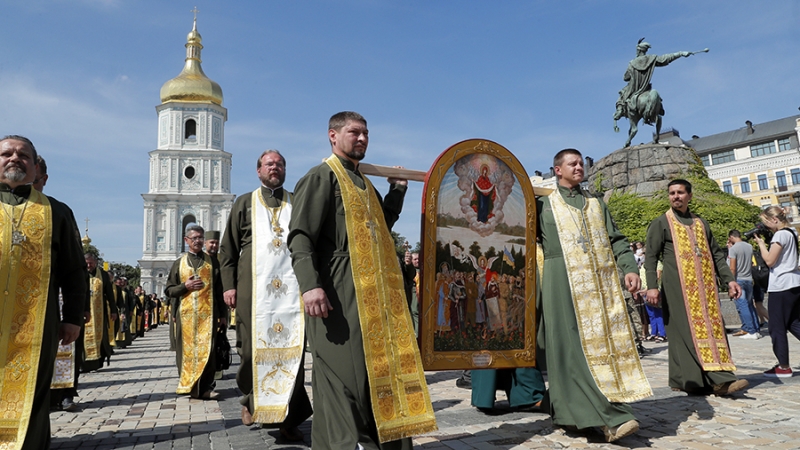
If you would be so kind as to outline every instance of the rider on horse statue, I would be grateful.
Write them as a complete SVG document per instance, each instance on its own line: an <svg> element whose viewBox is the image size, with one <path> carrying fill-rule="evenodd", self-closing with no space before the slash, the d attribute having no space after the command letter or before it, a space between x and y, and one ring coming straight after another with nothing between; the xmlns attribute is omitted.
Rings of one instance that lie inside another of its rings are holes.
<svg viewBox="0 0 800 450"><path fill-rule="evenodd" d="M654 143L660 133L661 125L661 118L664 114L661 98L656 90L652 89L651 80L655 67L664 66L681 57L687 57L694 54L708 51L708 49L698 52L691 52L685 51L661 55L646 55L647 51L651 46L643 38L638 41L637 48L637 56L629 63L623 79L629 83L619 92L620 96L616 104L616 111L614 115L614 131L618 132L617 120L623 117L628 117L630 124L629 135L625 147L630 146L631 141L638 131L637 125L640 119L650 125L655 125L656 129Z"/></svg>

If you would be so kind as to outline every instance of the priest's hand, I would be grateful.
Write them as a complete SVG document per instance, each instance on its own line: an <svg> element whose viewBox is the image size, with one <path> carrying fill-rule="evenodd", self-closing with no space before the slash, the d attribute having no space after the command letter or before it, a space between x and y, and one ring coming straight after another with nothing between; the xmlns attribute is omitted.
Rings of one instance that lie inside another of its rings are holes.
<svg viewBox="0 0 800 450"><path fill-rule="evenodd" d="M633 295L641 289L641 280L637 273L629 273L625 275L624 281L626 289Z"/></svg>
<svg viewBox="0 0 800 450"><path fill-rule="evenodd" d="M117 314L113 313L111 315L110 321L115 322L117 320L118 316Z"/></svg>
<svg viewBox="0 0 800 450"><path fill-rule="evenodd" d="M646 299L647 303L653 306L657 305L659 301L660 297L660 291L657 289L648 289L646 295Z"/></svg>
<svg viewBox="0 0 800 450"><path fill-rule="evenodd" d="M85 311L84 314L84 323L87 323L91 321L91 312L89 311ZM112 320L114 320L113 317Z"/></svg>
<svg viewBox="0 0 800 450"><path fill-rule="evenodd" d="M235 308L236 306L236 289L229 289L223 293L223 298L226 305L231 308Z"/></svg>
<svg viewBox="0 0 800 450"><path fill-rule="evenodd" d="M190 291L196 291L202 289L204 286L204 282L198 277L193 276L184 283L184 284L186 288Z"/></svg>
<svg viewBox="0 0 800 450"><path fill-rule="evenodd" d="M327 318L329 311L333 310L332 306L329 301L325 292L322 288L315 288L303 293L303 299L305 307L305 312L311 317L318 317Z"/></svg>
<svg viewBox="0 0 800 450"><path fill-rule="evenodd" d="M728 288L729 299L734 300L740 298L741 296L742 291L740 286L734 281L732 281L728 283L729 290Z"/></svg>
<svg viewBox="0 0 800 450"><path fill-rule="evenodd" d="M80 326L68 323L61 323L59 330L58 335L61 345L68 345L76 341L79 337L81 328Z"/></svg>
<svg viewBox="0 0 800 450"><path fill-rule="evenodd" d="M394 184L407 186L408 182L406 179L394 178L387 178L388 183L390 184ZM395 168L403 168L405 167L399 166L392 166Z"/></svg>

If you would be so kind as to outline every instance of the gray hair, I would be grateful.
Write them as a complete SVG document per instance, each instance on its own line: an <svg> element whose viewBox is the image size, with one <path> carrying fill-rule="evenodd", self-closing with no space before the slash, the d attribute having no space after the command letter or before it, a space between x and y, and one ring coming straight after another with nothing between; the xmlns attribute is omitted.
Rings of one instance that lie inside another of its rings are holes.
<svg viewBox="0 0 800 450"><path fill-rule="evenodd" d="M191 232L193 231L197 232L203 236L205 232L203 227L197 224L191 224L186 227L185 235L187 235Z"/></svg>

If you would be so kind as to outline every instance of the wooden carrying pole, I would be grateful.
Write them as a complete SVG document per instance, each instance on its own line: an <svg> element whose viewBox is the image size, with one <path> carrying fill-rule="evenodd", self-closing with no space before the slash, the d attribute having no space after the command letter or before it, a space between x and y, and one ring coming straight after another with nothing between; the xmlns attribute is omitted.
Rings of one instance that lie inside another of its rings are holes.
<svg viewBox="0 0 800 450"><path fill-rule="evenodd" d="M423 182L425 181L426 172L417 170L401 168L365 163L359 163L359 171L364 174L389 178L395 178ZM553 189L538 187L533 187L534 193L537 196L544 196L551 193Z"/></svg>

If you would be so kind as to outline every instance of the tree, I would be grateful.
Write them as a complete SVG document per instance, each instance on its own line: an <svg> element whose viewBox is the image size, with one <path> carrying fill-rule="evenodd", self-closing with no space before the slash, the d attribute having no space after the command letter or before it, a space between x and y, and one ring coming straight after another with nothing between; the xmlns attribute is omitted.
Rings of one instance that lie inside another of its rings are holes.
<svg viewBox="0 0 800 450"><path fill-rule="evenodd" d="M751 229L759 220L760 208L750 204L746 201L730 194L723 192L715 181L709 178L705 169L701 164L696 163L689 166L688 172L683 174L684 178L692 184L693 196L689 206L691 211L703 218L709 223L713 235L719 246L724 246L729 232L732 228L742 231ZM652 198L639 197L635 194L614 192L609 199L608 204L610 212L621 232L631 241L645 241L647 228L652 220L667 211L670 207L666 191L655 194Z"/></svg>
<svg viewBox="0 0 800 450"><path fill-rule="evenodd" d="M139 285L141 273L141 269L138 265L134 267L124 263L109 263L109 271L118 276L123 276L128 280L128 285L134 287Z"/></svg>

